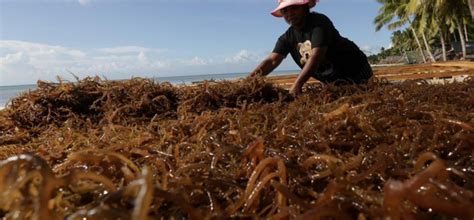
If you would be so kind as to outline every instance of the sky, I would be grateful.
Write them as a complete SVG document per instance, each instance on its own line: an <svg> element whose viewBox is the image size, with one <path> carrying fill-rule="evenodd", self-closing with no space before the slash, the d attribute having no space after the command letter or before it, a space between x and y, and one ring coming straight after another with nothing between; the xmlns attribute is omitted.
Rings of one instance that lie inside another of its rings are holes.
<svg viewBox="0 0 474 220"><path fill-rule="evenodd" d="M83 78L87 76L99 76L109 79L127 79L133 77L157 77L186 75L251 72L272 50L278 37L285 32L288 26L283 19L274 17L269 14L277 5L277 0L0 0L0 86L26 84L34 84L38 80L57 81L57 76L67 80L74 79L73 75ZM375 33L373 22L380 6L375 0L321 0L312 11L320 12L328 16L342 35L353 41L368 55L379 51L381 47L389 47L391 33L385 29ZM297 70L298 68L289 55L277 70Z"/></svg>

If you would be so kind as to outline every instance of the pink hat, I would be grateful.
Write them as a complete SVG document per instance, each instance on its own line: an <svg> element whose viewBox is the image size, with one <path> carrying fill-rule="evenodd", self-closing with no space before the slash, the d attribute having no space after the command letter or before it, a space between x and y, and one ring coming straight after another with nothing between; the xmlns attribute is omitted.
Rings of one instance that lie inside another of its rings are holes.
<svg viewBox="0 0 474 220"><path fill-rule="evenodd" d="M282 17L280 10L289 6L296 5L301 5L308 4L310 8L314 7L319 0L278 0L279 2L279 4L277 8L271 12L272 15L276 17Z"/></svg>

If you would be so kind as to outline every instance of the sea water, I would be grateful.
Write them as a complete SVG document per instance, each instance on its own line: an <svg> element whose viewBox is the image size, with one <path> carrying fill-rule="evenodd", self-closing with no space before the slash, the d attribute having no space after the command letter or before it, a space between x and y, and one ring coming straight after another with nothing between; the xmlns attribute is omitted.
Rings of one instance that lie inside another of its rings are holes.
<svg viewBox="0 0 474 220"><path fill-rule="evenodd" d="M17 96L21 94L37 88L37 86L33 84L34 85L24 85L4 86L0 86L0 109L3 109L6 105L12 98Z"/></svg>
<svg viewBox="0 0 474 220"><path fill-rule="evenodd" d="M246 77L249 73L228 73L224 74L217 74L195 75L176 76L156 77L154 79L155 81L160 83L165 82L169 82L174 85L188 85L206 80L214 80L218 81L223 80L230 80L242 78ZM30 85L20 85L4 86L0 86L0 109L3 109L9 102L13 98L23 93L36 89L38 87L34 84ZM290 70L286 71L276 71L271 74L271 76L286 75L291 74L297 72L296 70Z"/></svg>

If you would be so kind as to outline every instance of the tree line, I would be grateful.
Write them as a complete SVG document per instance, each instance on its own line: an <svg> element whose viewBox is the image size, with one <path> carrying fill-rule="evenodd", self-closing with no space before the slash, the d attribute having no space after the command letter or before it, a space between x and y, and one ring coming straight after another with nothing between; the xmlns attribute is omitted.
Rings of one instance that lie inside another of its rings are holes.
<svg viewBox="0 0 474 220"><path fill-rule="evenodd" d="M434 51L441 49L442 54L441 58L444 62L450 58L448 53L451 49L452 42L457 42L461 47L461 59L466 59L467 53L467 42L473 38L474 22L474 0L376 0L381 4L378 15L374 19L375 28L378 31L385 27L393 31L391 39L392 46L388 49L382 48L381 53L368 57L372 62L376 62L388 56L397 55L405 55L409 51L417 51L423 62L436 62Z"/></svg>

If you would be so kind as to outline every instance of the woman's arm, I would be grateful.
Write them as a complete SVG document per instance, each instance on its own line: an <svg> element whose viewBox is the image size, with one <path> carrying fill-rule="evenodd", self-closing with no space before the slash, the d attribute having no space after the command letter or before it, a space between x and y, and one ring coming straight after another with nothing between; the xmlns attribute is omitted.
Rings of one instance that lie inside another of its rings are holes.
<svg viewBox="0 0 474 220"><path fill-rule="evenodd" d="M275 68L279 66L285 57L285 56L282 55L277 53L271 53L267 58L262 61L250 75L250 77L259 76L265 76L272 72Z"/></svg>
<svg viewBox="0 0 474 220"><path fill-rule="evenodd" d="M327 51L327 47L316 47L318 48L313 48L311 51L311 56L308 62L303 68L295 81L295 82L290 90L290 93L296 96L300 94L301 92L302 86L308 81L311 76L311 73L315 73L319 65L325 58L326 53Z"/></svg>

